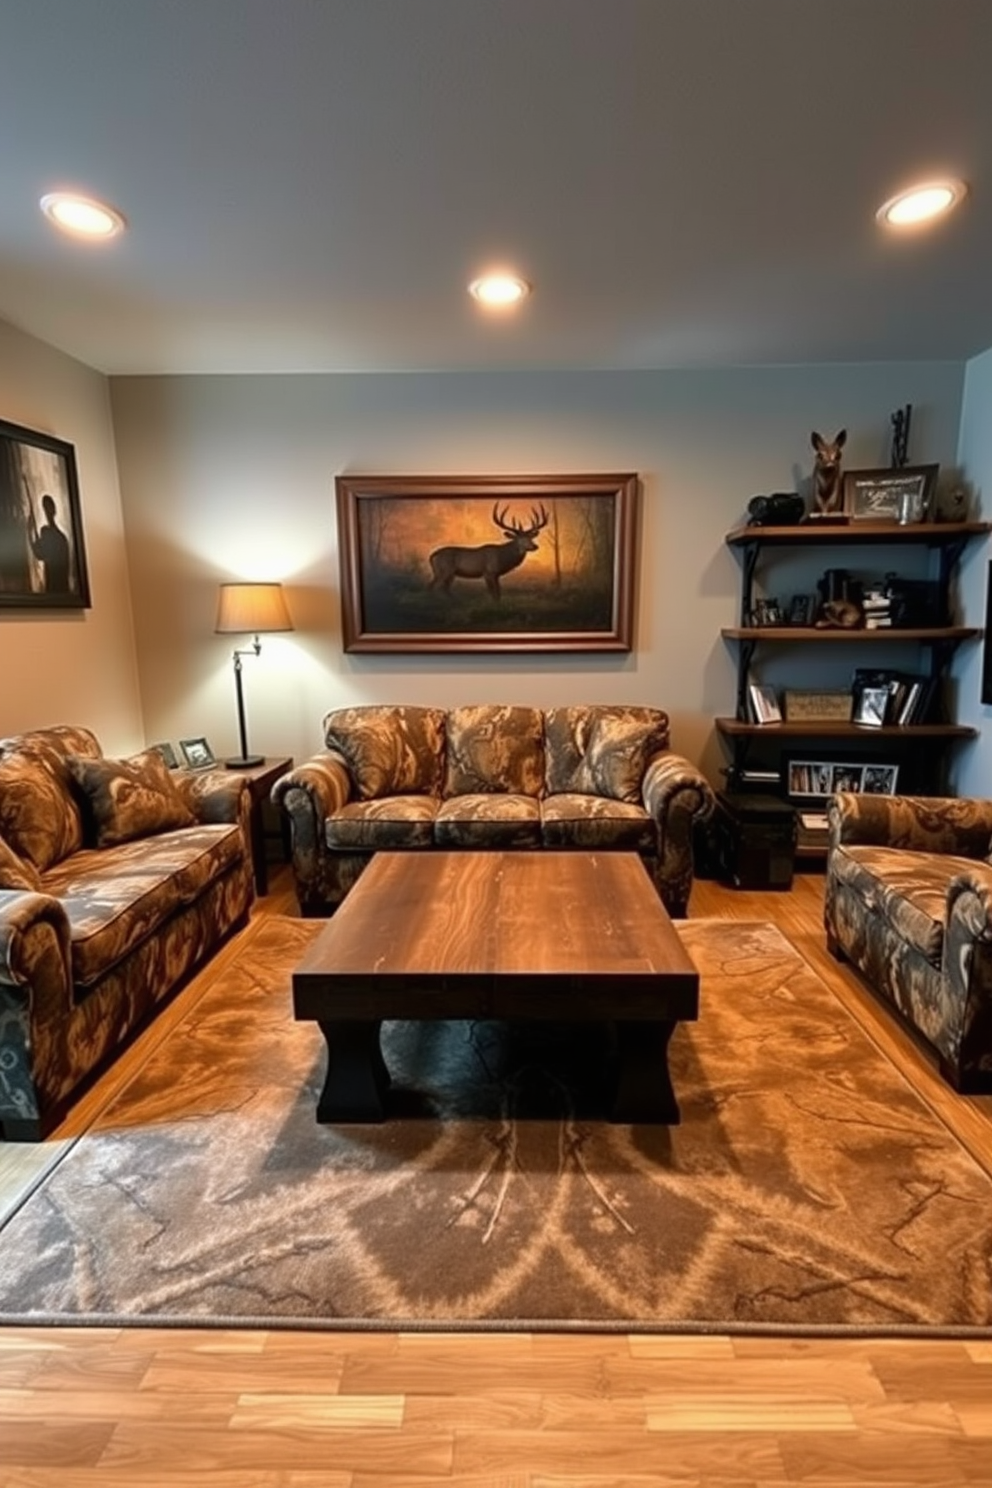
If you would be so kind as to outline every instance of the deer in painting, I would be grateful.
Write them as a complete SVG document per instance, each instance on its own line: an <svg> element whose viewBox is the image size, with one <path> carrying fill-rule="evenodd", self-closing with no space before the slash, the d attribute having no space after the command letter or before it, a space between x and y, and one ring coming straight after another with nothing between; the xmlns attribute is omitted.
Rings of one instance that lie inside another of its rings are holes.
<svg viewBox="0 0 992 1488"><path fill-rule="evenodd" d="M506 538L506 542L469 546L446 546L434 550L429 557L432 574L430 585L449 591L455 578L482 579L490 596L497 601L500 597L500 578L521 564L528 553L538 549L537 535L548 523L549 515L543 506L531 509L531 525L526 527L515 518L508 522L506 506L501 513L494 502L492 520Z"/></svg>
<svg viewBox="0 0 992 1488"><path fill-rule="evenodd" d="M817 512L823 514L834 513L841 505L841 453L846 440L846 429L841 429L832 442L825 441L819 433L812 431L811 442L816 453L814 465L814 505Z"/></svg>

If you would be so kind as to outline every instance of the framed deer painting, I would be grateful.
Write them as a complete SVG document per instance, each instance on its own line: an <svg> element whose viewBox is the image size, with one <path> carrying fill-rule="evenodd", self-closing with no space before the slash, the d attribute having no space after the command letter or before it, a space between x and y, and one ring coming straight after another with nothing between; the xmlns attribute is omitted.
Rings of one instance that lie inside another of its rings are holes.
<svg viewBox="0 0 992 1488"><path fill-rule="evenodd" d="M337 476L336 481L344 649L349 652L501 652L630 651L632 644L634 585L633 560L638 480L634 473L616 475L409 477Z"/></svg>

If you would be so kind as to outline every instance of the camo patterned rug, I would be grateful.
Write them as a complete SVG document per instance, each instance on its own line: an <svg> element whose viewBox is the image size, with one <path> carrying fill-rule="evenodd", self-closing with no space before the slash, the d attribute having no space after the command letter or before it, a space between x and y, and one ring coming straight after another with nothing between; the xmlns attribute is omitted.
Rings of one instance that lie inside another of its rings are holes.
<svg viewBox="0 0 992 1488"><path fill-rule="evenodd" d="M286 917L258 920L234 958L96 1122L0 1231L0 1323L184 1323L275 1327L599 1328L759 1332L992 1332L992 1182L866 1036L778 931L770 925L690 920L680 930L701 974L701 1020L676 1029L670 1063L683 1117L677 1128L613 1125L604 1119L612 1059L609 1026L514 1029L490 1023L388 1024L383 1033L396 1113L381 1125L319 1126L314 1117L326 1052L317 1026L292 1020L289 976L320 924Z"/></svg>

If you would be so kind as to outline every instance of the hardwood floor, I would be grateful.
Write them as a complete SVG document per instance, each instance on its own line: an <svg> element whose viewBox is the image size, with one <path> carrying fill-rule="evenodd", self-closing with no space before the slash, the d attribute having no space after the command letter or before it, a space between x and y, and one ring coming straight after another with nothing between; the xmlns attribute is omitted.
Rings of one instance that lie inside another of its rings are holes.
<svg viewBox="0 0 992 1488"><path fill-rule="evenodd" d="M0 1328L0 1488L171 1488L429 1488L433 1485L508 1488L794 1488L977 1488L992 1488L992 1341L760 1338L709 1336L322 1333L58 1328ZM943 1085L926 1055L825 951L822 930L822 878L804 873L789 893L738 892L707 881L696 883L692 916L774 921L937 1112L992 1173L992 1098L958 1098ZM113 1067L48 1144L0 1147L0 1208L14 1202L76 1137L216 975L216 961ZM241 940L265 914L296 912L287 870L280 870Z"/></svg>

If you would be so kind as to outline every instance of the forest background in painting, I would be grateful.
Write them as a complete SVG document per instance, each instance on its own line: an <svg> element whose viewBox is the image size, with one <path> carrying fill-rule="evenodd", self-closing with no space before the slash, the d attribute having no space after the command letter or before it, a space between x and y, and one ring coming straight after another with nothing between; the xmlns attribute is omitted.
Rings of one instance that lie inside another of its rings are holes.
<svg viewBox="0 0 992 1488"><path fill-rule="evenodd" d="M472 633L555 632L609 632L615 624L616 576L616 497L611 493L493 503L489 498L363 496L358 503L359 565L364 631L408 634L456 631ZM531 538L523 544L509 534L514 530Z"/></svg>

